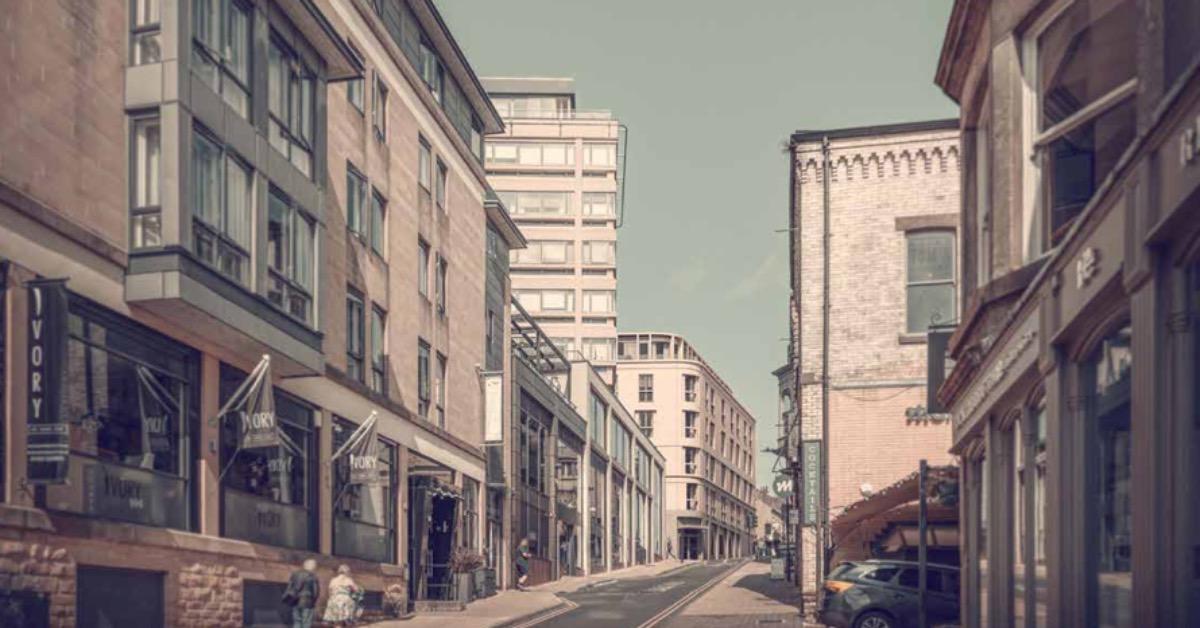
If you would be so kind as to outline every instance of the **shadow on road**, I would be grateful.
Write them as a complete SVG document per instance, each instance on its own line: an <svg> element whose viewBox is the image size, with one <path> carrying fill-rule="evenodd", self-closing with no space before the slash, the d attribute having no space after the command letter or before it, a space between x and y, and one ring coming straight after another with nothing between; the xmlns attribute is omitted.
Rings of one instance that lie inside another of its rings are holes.
<svg viewBox="0 0 1200 628"><path fill-rule="evenodd" d="M799 607L801 596L796 587L785 580L771 580L768 574L752 574L741 578L732 586L750 591L760 596L760 601L767 601L772 600L779 603Z"/></svg>

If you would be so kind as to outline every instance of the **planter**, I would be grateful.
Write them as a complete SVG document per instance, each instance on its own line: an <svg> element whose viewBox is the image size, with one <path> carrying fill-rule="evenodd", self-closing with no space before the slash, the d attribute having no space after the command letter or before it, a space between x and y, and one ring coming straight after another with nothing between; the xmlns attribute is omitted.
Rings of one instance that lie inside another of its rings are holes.
<svg viewBox="0 0 1200 628"><path fill-rule="evenodd" d="M496 573L494 568L483 568L473 571L474 583L474 591L477 598L489 597L495 594L496 582Z"/></svg>
<svg viewBox="0 0 1200 628"><path fill-rule="evenodd" d="M457 600L462 603L470 603L475 597L474 577L472 573L454 573Z"/></svg>

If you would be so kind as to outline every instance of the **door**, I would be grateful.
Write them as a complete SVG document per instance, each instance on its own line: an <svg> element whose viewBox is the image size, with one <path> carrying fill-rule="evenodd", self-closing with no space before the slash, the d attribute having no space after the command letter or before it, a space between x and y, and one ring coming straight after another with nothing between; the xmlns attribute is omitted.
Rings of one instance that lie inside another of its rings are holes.
<svg viewBox="0 0 1200 628"><path fill-rule="evenodd" d="M77 567L77 625L81 628L124 628L132 626L151 628L165 626L164 601L164 573L157 572L85 566Z"/></svg>

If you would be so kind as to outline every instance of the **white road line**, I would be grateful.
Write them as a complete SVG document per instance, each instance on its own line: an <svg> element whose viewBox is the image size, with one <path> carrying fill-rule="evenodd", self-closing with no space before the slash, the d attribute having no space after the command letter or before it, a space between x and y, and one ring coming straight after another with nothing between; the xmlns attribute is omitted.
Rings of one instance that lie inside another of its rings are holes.
<svg viewBox="0 0 1200 628"><path fill-rule="evenodd" d="M741 567L743 563L738 562L735 566L730 569L723 571L699 587L638 626L638 628L652 628L671 616L676 611L690 603L701 595L705 593L737 569Z"/></svg>
<svg viewBox="0 0 1200 628"><path fill-rule="evenodd" d="M542 623L578 608L578 605L565 598L560 598L564 604L561 608L544 615L539 615L532 619L526 622L509 627L511 628L528 628Z"/></svg>

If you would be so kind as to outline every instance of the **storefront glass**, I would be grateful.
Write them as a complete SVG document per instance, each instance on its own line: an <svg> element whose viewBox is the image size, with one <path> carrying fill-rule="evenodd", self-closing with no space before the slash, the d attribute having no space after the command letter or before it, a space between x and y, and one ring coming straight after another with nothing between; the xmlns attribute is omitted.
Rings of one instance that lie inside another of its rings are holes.
<svg viewBox="0 0 1200 628"><path fill-rule="evenodd" d="M1045 547L1046 535L1046 409L1044 401L1038 405L1034 415L1031 430L1034 434L1033 459L1035 470L1032 507L1033 511L1033 551L1034 563L1033 567L1034 605L1033 613L1034 625L1038 628L1047 627L1047 601L1048 597Z"/></svg>
<svg viewBox="0 0 1200 628"><path fill-rule="evenodd" d="M378 480L376 484L349 484L350 470L349 455L344 455L333 462L334 483L333 490L334 507L333 536L333 552L337 555L348 556L381 563L396 563L396 446L386 440L378 438ZM358 427L354 423L335 416L333 424L333 451L343 446Z"/></svg>
<svg viewBox="0 0 1200 628"><path fill-rule="evenodd" d="M990 575L989 570L988 550L989 544L989 511L988 502L990 498L990 484L986 458L981 458L973 465L980 480L980 488L978 501L976 505L976 519L978 523L977 564L979 586L977 590L979 599L978 610L978 625L982 628L989 626L988 617L989 597L988 592Z"/></svg>
<svg viewBox="0 0 1200 628"><path fill-rule="evenodd" d="M1019 418L1014 424L1010 434L1013 457L1012 472L1012 511L1013 521L1010 545L1012 552L1012 595L1011 606L1015 626L1024 627L1027 614L1025 596L1027 589L1025 554L1026 540L1025 511L1026 479L1024 440Z"/></svg>
<svg viewBox="0 0 1200 628"><path fill-rule="evenodd" d="M71 457L67 484L46 486L45 508L162 527L185 529L192 528L190 486L192 453L186 445L197 415L198 361L197 353L129 320L72 295L69 319L62 406L69 423Z"/></svg>
<svg viewBox="0 0 1200 628"><path fill-rule="evenodd" d="M313 502L316 457L313 427L313 408L277 389L274 393L276 417L282 444L278 446L247 449L239 449L239 423L230 415L221 421L221 467L224 471L222 482L222 536L295 549L315 549L316 531ZM223 402L228 399L247 375L226 365L221 365L220 397Z"/></svg>
<svg viewBox="0 0 1200 628"><path fill-rule="evenodd" d="M589 552L591 567L593 571L604 569L605 527L604 529L606 497L606 463L594 453L591 457L590 472L588 484L588 509L590 537L589 542Z"/></svg>
<svg viewBox="0 0 1200 628"><path fill-rule="evenodd" d="M1130 326L1125 326L1104 340L1085 368L1085 381L1088 385L1089 403L1090 468L1097 484L1091 497L1097 518L1093 524L1094 551L1093 600L1098 625L1105 628L1132 626L1131 607L1132 600L1131 403L1132 348Z"/></svg>
<svg viewBox="0 0 1200 628"><path fill-rule="evenodd" d="M611 552L611 561L614 568L624 567L622 548L624 537L622 527L622 514L624 510L622 506L625 492L624 490L625 478L614 471L613 475L612 496L610 513L612 533Z"/></svg>

